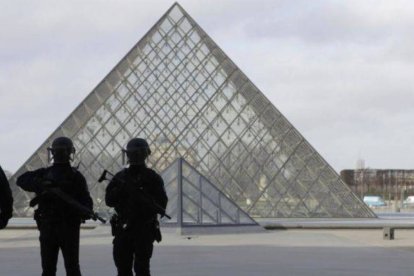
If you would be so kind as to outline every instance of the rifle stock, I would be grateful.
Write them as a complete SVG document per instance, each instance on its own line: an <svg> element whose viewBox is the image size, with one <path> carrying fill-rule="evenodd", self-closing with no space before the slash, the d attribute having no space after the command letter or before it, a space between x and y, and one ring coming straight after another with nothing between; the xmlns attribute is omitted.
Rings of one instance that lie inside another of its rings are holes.
<svg viewBox="0 0 414 276"><path fill-rule="evenodd" d="M80 212L80 213L89 217L95 221L98 220L105 224L106 220L103 218L99 216L99 214L90 209L71 197L71 196L67 194L58 187L54 186L55 187L44 187L44 192L48 192L54 195L58 198L70 205L73 208ZM32 207L36 206L40 201L41 199L41 195L37 196L30 201L29 205Z"/></svg>

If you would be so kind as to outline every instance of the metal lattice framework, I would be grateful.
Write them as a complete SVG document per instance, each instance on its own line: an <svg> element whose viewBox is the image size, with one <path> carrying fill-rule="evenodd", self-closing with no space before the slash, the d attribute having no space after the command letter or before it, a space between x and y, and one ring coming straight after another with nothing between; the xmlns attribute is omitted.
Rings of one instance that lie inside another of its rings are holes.
<svg viewBox="0 0 414 276"><path fill-rule="evenodd" d="M76 163L81 161L79 168L86 178L97 209L107 209L103 201L105 186L96 182L104 167L115 172L122 167L121 149L131 137L139 136L147 139L153 151L148 164L157 170L162 171L178 158L183 157L250 215L260 217L375 217L372 211L352 193L335 172L288 121L253 84L186 12L178 4L174 4L166 13L115 67L91 93L14 175L19 175L28 169L33 169L48 165L46 148L54 138L63 135L72 138L78 151ZM20 215L29 215L27 207L30 196L15 187L14 195L16 199L15 212Z"/></svg>
<svg viewBox="0 0 414 276"><path fill-rule="evenodd" d="M167 213L171 215L172 220L163 219L162 222L166 224L174 224L181 227L196 226L239 226L258 225L248 214L241 209L212 183L187 162L183 159L179 158L160 174L165 181L165 188L169 199L169 203L167 207Z"/></svg>

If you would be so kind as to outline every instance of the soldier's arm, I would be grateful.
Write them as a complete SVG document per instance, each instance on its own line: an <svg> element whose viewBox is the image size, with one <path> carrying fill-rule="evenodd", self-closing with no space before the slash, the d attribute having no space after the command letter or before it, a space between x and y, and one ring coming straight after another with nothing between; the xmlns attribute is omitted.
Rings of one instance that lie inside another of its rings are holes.
<svg viewBox="0 0 414 276"><path fill-rule="evenodd" d="M45 169L38 169L38 170L26 172L17 178L16 185L26 191L31 192L41 193L41 179L44 175Z"/></svg>
<svg viewBox="0 0 414 276"><path fill-rule="evenodd" d="M7 219L9 219L12 215L12 210L13 200L12 195L8 181L6 176L3 171L1 167L0 168L0 204L1 216Z"/></svg>
<svg viewBox="0 0 414 276"><path fill-rule="evenodd" d="M123 184L116 180L117 177L120 177L119 173L117 174L116 174L114 178L111 180L106 189L105 198L105 202L107 206L112 207L116 207L116 206L120 201L121 200L122 188Z"/></svg>
<svg viewBox="0 0 414 276"><path fill-rule="evenodd" d="M154 189L155 187L154 196L155 196L154 199L157 203L158 204L165 209L167 205L168 199L164 186L164 184L163 180L160 175L159 176L156 172L154 175Z"/></svg>
<svg viewBox="0 0 414 276"><path fill-rule="evenodd" d="M79 188L78 199L79 202L86 207L87 207L91 210L93 210L93 201L90 195L87 184L86 180L82 174L78 172L77 175L77 182Z"/></svg>

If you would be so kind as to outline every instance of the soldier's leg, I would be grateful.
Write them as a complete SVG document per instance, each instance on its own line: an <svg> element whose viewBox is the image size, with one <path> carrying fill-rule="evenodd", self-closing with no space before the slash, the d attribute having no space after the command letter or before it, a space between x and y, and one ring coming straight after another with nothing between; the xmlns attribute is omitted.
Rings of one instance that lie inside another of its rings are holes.
<svg viewBox="0 0 414 276"><path fill-rule="evenodd" d="M67 276L81 276L80 268L79 263L79 243L80 223L61 223L61 229L60 244L64 261L65 268L66 270Z"/></svg>
<svg viewBox="0 0 414 276"><path fill-rule="evenodd" d="M151 237L142 237L136 239L135 244L134 253L135 257L134 266L134 270L137 276L150 276L150 260L152 256L153 250L153 238Z"/></svg>
<svg viewBox="0 0 414 276"><path fill-rule="evenodd" d="M39 225L40 237L39 235L42 266L42 276L56 276L56 269L59 249L58 238L55 227L57 226L44 222Z"/></svg>
<svg viewBox="0 0 414 276"><path fill-rule="evenodd" d="M124 232L116 235L113 241L113 256L116 267L118 272L118 276L133 276L132 270L133 258L133 245L131 240L128 234Z"/></svg>

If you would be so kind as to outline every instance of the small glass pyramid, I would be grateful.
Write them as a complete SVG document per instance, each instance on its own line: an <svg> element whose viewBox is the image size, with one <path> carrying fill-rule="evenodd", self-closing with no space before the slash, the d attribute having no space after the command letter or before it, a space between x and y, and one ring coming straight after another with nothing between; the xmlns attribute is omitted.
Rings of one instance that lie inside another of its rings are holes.
<svg viewBox="0 0 414 276"><path fill-rule="evenodd" d="M162 219L163 224L175 224L182 227L189 226L223 226L227 225L232 226L237 226L258 225L247 213L240 209L237 205L191 165L183 159L179 158L160 174L164 180L166 192L169 198L169 203L167 208L167 212L173 218L170 220Z"/></svg>

